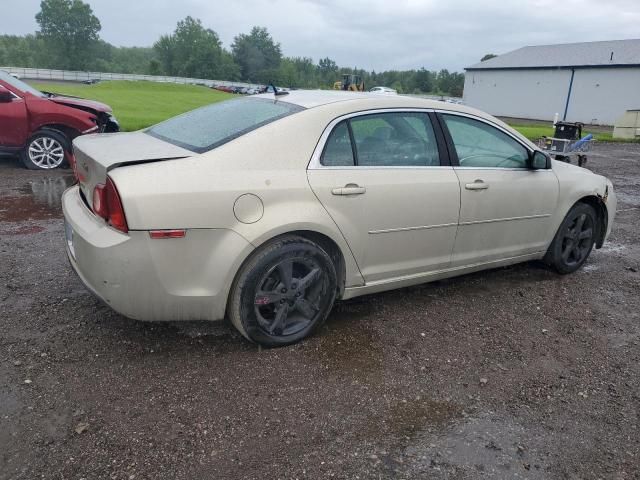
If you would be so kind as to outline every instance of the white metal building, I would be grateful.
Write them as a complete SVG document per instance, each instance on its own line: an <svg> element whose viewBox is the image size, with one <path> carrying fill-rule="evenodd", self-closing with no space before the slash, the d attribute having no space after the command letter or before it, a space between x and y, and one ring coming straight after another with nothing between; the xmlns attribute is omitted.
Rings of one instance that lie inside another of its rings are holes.
<svg viewBox="0 0 640 480"><path fill-rule="evenodd" d="M552 120L556 112L560 118L572 122L611 125L628 110L640 109L640 39L634 39L525 47L473 65L465 69L464 102L469 105L499 116L546 120Z"/></svg>

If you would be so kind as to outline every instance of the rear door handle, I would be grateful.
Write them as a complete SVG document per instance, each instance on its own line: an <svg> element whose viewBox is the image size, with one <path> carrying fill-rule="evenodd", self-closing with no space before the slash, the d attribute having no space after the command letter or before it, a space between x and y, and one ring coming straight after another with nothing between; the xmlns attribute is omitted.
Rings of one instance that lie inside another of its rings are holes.
<svg viewBox="0 0 640 480"><path fill-rule="evenodd" d="M349 183L343 187L340 187L332 189L332 195L344 195L346 196L351 195L360 195L366 193L366 188L353 183Z"/></svg>
<svg viewBox="0 0 640 480"><path fill-rule="evenodd" d="M472 183L468 183L465 185L465 189L470 190L484 190L489 188L489 185L482 180L478 179Z"/></svg>

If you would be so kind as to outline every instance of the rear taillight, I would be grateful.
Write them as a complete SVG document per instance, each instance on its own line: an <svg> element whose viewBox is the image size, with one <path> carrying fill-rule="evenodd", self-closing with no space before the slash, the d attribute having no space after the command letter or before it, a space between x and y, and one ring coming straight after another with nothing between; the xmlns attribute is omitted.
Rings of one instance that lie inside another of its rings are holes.
<svg viewBox="0 0 640 480"><path fill-rule="evenodd" d="M93 197L93 209L94 213L107 221L107 223L116 229L125 233L129 232L123 207L117 190L111 178L107 177L106 184L99 184L94 188Z"/></svg>

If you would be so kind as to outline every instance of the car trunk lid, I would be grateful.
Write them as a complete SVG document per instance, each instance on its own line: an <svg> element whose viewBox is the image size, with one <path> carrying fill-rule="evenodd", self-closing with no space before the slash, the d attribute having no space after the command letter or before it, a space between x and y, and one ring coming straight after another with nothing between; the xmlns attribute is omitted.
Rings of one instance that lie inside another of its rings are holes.
<svg viewBox="0 0 640 480"><path fill-rule="evenodd" d="M193 156L194 152L166 142L140 131L138 132L89 135L78 137L73 141L74 171L79 183L82 192L90 207L92 203L93 190L97 184L105 183L109 171L120 166L142 163L182 158Z"/></svg>

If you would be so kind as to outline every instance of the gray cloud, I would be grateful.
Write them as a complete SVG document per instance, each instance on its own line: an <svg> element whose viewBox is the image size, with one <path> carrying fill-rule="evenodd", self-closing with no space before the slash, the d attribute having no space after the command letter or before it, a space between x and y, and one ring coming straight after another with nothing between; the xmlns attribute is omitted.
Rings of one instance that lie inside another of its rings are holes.
<svg viewBox="0 0 640 480"><path fill-rule="evenodd" d="M216 31L227 48L236 34L247 31L254 25L266 26L288 56L330 57L340 65L376 70L418 68L459 70L478 61L485 53L502 53L527 45L632 38L639 36L640 4L635 0L566 0L500 1L384 0L350 1L326 0L238 0L231 2L204 0L88 0L102 24L101 36L108 42L122 46L150 46L161 34L172 32L178 20L190 15L201 19L206 26ZM33 32L37 26L33 17L39 9L39 0L0 0L4 10L0 22L0 33L21 34Z"/></svg>

